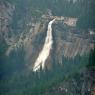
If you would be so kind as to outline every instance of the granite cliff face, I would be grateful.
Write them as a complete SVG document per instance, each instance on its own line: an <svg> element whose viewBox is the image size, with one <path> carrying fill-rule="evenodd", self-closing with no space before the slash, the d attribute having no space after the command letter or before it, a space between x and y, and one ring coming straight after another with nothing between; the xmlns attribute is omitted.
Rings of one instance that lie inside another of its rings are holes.
<svg viewBox="0 0 95 95"><path fill-rule="evenodd" d="M33 66L33 64L35 61L39 53L43 47L45 40L47 29L48 24L51 19L55 18L57 19L54 23L52 27L53 31L52 30L53 36L53 41L52 49L46 62L47 66L50 68L54 62L62 64L63 57L69 58L73 58L79 55L81 56L89 54L90 50L94 48L94 45L95 35L90 33L92 30L92 32L95 30L83 29L78 29L77 26L78 18L62 16L53 15L52 10L48 9L45 12L37 9L34 10L35 15L31 14L31 10L29 10L25 7L24 9L20 4L19 7L17 2L17 5L6 1L1 1L0 8L1 12L0 17L1 21L1 32L0 30L1 40L2 42L5 41L7 47L5 52L4 53L5 55L10 57L12 53L13 54L15 55L20 52L23 54L24 62L26 66ZM36 14L41 14L38 16L36 16ZM17 57L18 59L19 57L19 53ZM21 10L22 11L20 13L19 10ZM24 15L23 19L22 16L22 15ZM2 38L3 39L5 40L2 41ZM25 13L22 12L25 11ZM21 7L21 9L19 8ZM18 60L20 60L19 58Z"/></svg>
<svg viewBox="0 0 95 95"><path fill-rule="evenodd" d="M12 20L13 14L14 9L15 11L15 7L13 5L6 1L7 2L1 1L0 2L0 42L3 38L4 39L7 41L7 39L11 33L10 24Z"/></svg>
<svg viewBox="0 0 95 95"><path fill-rule="evenodd" d="M94 43L92 38L94 35L93 33L91 36L90 31L86 30L80 30L76 29L76 26L70 26L64 23L65 22L64 20L62 21L60 20L55 22L52 28L53 30L53 41L54 39L53 47L51 51L52 53L50 56L50 60L52 60L52 55L53 53L55 57L56 59L56 61L60 63L62 61L62 57L64 56L68 58L73 58L77 55L79 55L81 56L89 53L91 49L95 48L94 47ZM11 52L15 51L17 52L22 48L25 52L25 58L26 64L31 64L36 60L37 56L44 44L45 36L46 38L46 33L48 22L49 22L51 18L45 18L39 17L40 21L38 21L34 22L33 20L34 18L25 25L23 32L20 32L17 34L9 32L9 35L11 35L11 37L5 37L6 42L8 46L6 53L7 56L10 56ZM5 34L6 35L8 35L7 31ZM68 17L67 19L69 19ZM5 25L6 27L6 24Z"/></svg>

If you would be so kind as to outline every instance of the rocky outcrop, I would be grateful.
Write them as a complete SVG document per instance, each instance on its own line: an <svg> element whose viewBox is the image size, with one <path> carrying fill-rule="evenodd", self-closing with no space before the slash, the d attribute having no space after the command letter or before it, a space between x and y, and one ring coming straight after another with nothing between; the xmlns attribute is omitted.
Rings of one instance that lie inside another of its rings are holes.
<svg viewBox="0 0 95 95"><path fill-rule="evenodd" d="M57 51L57 55L61 49L63 51L60 53L64 53L60 55L64 55L66 57L75 57L78 53L80 55L87 54L90 50L94 48L94 43L92 43L90 42L91 38L90 34L87 33L89 32L84 32L87 34L83 34L84 31L73 30L69 28L67 31L61 30L61 31L56 29L55 31L54 31L56 35L55 36L55 40L57 44L56 46L57 48L56 47Z"/></svg>
<svg viewBox="0 0 95 95"><path fill-rule="evenodd" d="M13 5L6 1L2 1L2 0L0 2L0 40L4 39L3 38L7 41L7 40L9 36L11 31L10 24L12 20L13 12L15 8Z"/></svg>

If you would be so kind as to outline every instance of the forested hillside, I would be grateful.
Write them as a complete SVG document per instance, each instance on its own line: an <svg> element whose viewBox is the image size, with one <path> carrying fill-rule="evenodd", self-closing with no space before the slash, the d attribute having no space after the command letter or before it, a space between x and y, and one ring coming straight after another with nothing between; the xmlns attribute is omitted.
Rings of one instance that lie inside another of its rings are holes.
<svg viewBox="0 0 95 95"><path fill-rule="evenodd" d="M95 0L0 0L0 95L92 95L90 94L95 92L93 90L95 87L95 62L94 58L95 56L95 51L94 47L95 43L95 8ZM67 19L65 20L58 20L53 23L52 28L53 42L54 42L48 58L46 61L45 69L43 71L41 66L40 71L34 72L31 69L39 53L43 47L45 40L48 24L49 22L52 18L51 17L55 18L55 15L57 19L62 17ZM64 23L66 21L71 23L72 19L76 20L77 19L76 25L74 26L69 26L68 24Z"/></svg>

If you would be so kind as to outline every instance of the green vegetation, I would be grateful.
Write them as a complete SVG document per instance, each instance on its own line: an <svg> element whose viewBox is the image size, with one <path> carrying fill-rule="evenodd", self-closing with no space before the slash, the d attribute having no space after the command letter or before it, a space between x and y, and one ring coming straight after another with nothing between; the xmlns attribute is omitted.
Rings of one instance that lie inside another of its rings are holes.
<svg viewBox="0 0 95 95"><path fill-rule="evenodd" d="M77 25L77 27L81 29L85 29L94 28L95 26L95 15L94 17L95 13L95 0L89 0L91 1L83 0L77 0L77 2L75 3L71 2L73 1L68 2L67 0L62 0L58 1L54 0L50 1L52 0L34 0L36 1L32 0L8 0L11 2L16 6L16 11L14 15L15 17L14 16L14 21L13 21L15 24L12 23L13 27L16 27L15 30L17 27L15 26L19 25L16 22L22 19L26 20L24 19L26 18L21 18L27 16L26 14L27 14L33 17L36 17L36 19L41 17L41 15L45 13L47 10L48 9L52 10L53 15L66 16L73 17L77 17L79 19ZM23 21L22 23L24 23ZM40 11L37 11L38 10Z"/></svg>
<svg viewBox="0 0 95 95"><path fill-rule="evenodd" d="M88 68L93 67L91 68L95 67L95 46L93 51L92 49L90 55L89 60L89 64L87 66Z"/></svg>
<svg viewBox="0 0 95 95"><path fill-rule="evenodd" d="M43 13L44 15L48 8L49 9L52 11L53 15L66 16L73 17L77 17L79 19L77 25L77 27L81 29L85 29L94 28L95 26L95 7L94 9L95 5L95 0L91 0L87 1L88 0L77 0L77 2L73 3L72 0L69 3L68 0L59 0L61 1L54 0L50 1L52 0L26 0L28 1L24 0L6 0L4 1L8 1L15 5L14 20L13 24L12 22L12 28L13 26L14 30L18 28L19 28L18 21L21 20L22 20L22 24L24 24L26 20L25 19L28 15L29 17L30 15L29 20L31 16L33 17L37 18L36 19L40 18ZM25 26L23 25L22 25L23 27Z"/></svg>
<svg viewBox="0 0 95 95"><path fill-rule="evenodd" d="M2 79L0 81L0 88L2 88L1 92L0 90L0 95L41 95L46 92L49 91L51 91L53 87L55 87L61 83L62 82L70 80L73 76L74 78L76 74L81 72L79 71L83 69L84 69L86 64L88 64L88 55L82 56L82 57L78 55L78 56L75 57L75 59L68 59L63 57L63 64L59 65L61 64L53 64L52 69L50 70L46 69L45 71L40 70L40 71L35 73L26 69L23 68L23 69L19 71L17 66L14 67L14 68L11 72L13 72L11 75L7 75L8 72L6 72L6 75L2 77ZM18 59L15 55L15 59L13 57L12 59L13 55L12 57L11 56L12 60L14 59L14 63L13 61L9 64L14 64L15 60L21 60L22 59ZM9 68L8 65L7 67L3 67L5 68ZM14 72L14 69L17 70ZM19 67L20 69L23 67ZM10 69L12 69L11 67ZM20 66L20 63L19 64Z"/></svg>

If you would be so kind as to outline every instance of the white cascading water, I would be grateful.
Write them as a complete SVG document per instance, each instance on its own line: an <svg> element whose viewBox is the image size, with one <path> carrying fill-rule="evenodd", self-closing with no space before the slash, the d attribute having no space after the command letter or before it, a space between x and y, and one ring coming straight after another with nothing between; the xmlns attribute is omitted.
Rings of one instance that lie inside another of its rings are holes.
<svg viewBox="0 0 95 95"><path fill-rule="evenodd" d="M53 41L52 32L52 25L55 20L54 18L53 20L49 22L48 27L47 34L43 48L39 54L38 58L36 60L33 67L33 71L37 71L38 70L42 67L43 70L45 66L45 62L48 57L50 53L50 51L52 48Z"/></svg>

